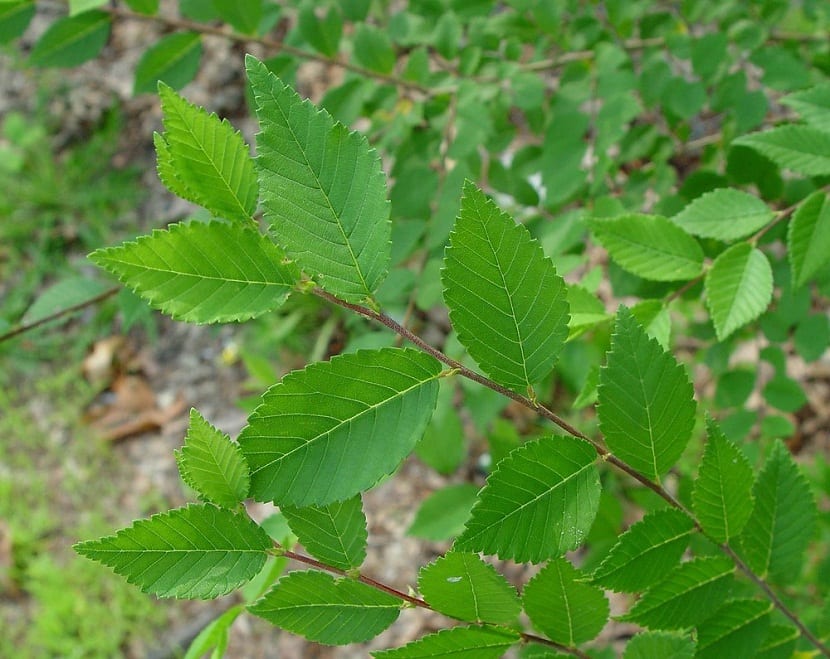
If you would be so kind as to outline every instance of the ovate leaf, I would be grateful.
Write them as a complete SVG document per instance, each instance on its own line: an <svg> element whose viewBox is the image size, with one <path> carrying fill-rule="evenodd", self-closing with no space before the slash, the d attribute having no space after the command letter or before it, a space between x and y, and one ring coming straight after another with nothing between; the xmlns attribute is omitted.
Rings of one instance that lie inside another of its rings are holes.
<svg viewBox="0 0 830 659"><path fill-rule="evenodd" d="M203 628L191 643L182 659L200 659L207 653L213 651L212 657L222 657L227 647L230 627L244 610L244 606L240 604L232 607L216 618Z"/></svg>
<svg viewBox="0 0 830 659"><path fill-rule="evenodd" d="M492 566L484 562L475 554L459 552L450 552L420 570L418 580L418 587L424 598L434 609L448 616L470 622L513 623L522 609L515 588Z"/></svg>
<svg viewBox="0 0 830 659"><path fill-rule="evenodd" d="M177 461L183 480L207 500L227 508L233 508L247 497L250 481L247 464L238 446L226 435L218 430L205 420L197 410L190 409L190 423L184 445L176 455Z"/></svg>
<svg viewBox="0 0 830 659"><path fill-rule="evenodd" d="M707 193L691 202L685 209L673 217L672 221L689 233L706 238L713 238L727 243L749 235L768 224L776 216L761 199L736 189L720 188Z"/></svg>
<svg viewBox="0 0 830 659"><path fill-rule="evenodd" d="M133 91L135 95L156 91L159 80L177 91L192 81L198 71L202 48L200 35L195 32L176 32L163 37L144 52L136 65Z"/></svg>
<svg viewBox="0 0 830 659"><path fill-rule="evenodd" d="M347 499L371 487L382 477L392 472L411 451L422 433L435 406L441 365L432 357L411 349L388 348L338 356L327 362L320 362L291 373L264 394L260 405L249 418L249 425L240 433L239 442L251 468L252 478L251 494L258 500L293 506L323 505Z"/></svg>
<svg viewBox="0 0 830 659"><path fill-rule="evenodd" d="M766 636L756 654L756 659L790 659L793 655L796 643L799 637L799 633L797 629L789 625L772 625L768 628Z"/></svg>
<svg viewBox="0 0 830 659"><path fill-rule="evenodd" d="M780 99L782 103L795 109L808 124L826 133L830 133L830 84L825 83L820 85L788 95Z"/></svg>
<svg viewBox="0 0 830 659"><path fill-rule="evenodd" d="M594 582L614 591L629 592L642 591L661 580L678 565L694 530L694 523L688 516L675 509L666 509L651 513L633 525L622 535L592 576Z"/></svg>
<svg viewBox="0 0 830 659"><path fill-rule="evenodd" d="M608 621L609 606L608 601L601 589L581 581L582 575L564 558L560 557L552 560L526 585L523 595L524 608L534 627L541 631L555 642L572 647L596 637Z"/></svg>
<svg viewBox="0 0 830 659"><path fill-rule="evenodd" d="M355 31L353 45L354 55L358 63L370 70L385 74L391 73L395 65L396 57L391 41L386 33L378 28L367 23L360 23Z"/></svg>
<svg viewBox="0 0 830 659"><path fill-rule="evenodd" d="M830 261L830 201L826 195L820 191L814 193L799 205L790 222L788 233L788 254L790 262L794 287L801 287Z"/></svg>
<svg viewBox="0 0 830 659"><path fill-rule="evenodd" d="M57 313L88 301L104 293L108 288L107 283L77 275L60 280L46 288L35 300L22 317L21 322L25 324L33 323L44 319Z"/></svg>
<svg viewBox="0 0 830 659"><path fill-rule="evenodd" d="M398 617L401 601L389 595L350 578L336 579L327 573L309 570L294 572L282 577L260 601L249 607L249 611L277 626L290 632L301 635L309 640L329 645L339 645L368 641L390 626Z"/></svg>
<svg viewBox="0 0 830 659"><path fill-rule="evenodd" d="M299 277L299 272L278 247L253 229L216 222L209 223L192 222L171 225L167 231L155 230L152 234L116 247L96 250L89 259L111 272L154 307L178 320L200 323L228 322L245 320L273 310L282 305Z"/></svg>
<svg viewBox="0 0 830 659"><path fill-rule="evenodd" d="M694 511L698 520L706 533L718 542L726 542L741 532L753 510L753 500L751 492L754 479L752 468L741 450L727 439L714 420L707 419L708 440L700 466L699 473L694 485L693 496Z"/></svg>
<svg viewBox="0 0 830 659"><path fill-rule="evenodd" d="M300 508L292 506L283 506L281 510L293 532L304 547L316 558L326 564L345 570L360 567L366 556L367 535L366 520L362 507L361 497L357 495L344 501L321 506L309 506Z"/></svg>
<svg viewBox="0 0 830 659"><path fill-rule="evenodd" d="M683 367L652 338L648 336L629 310L622 306L618 313L606 366L601 370L598 391L598 412L600 428L611 451L634 468L653 479L657 479L672 467L686 447L694 424L695 408L693 388Z"/></svg>
<svg viewBox="0 0 830 659"><path fill-rule="evenodd" d="M822 176L830 174L830 134L811 126L801 125L784 125L765 131L742 136L732 142L733 145L743 145L755 149L781 167L806 176Z"/></svg>
<svg viewBox="0 0 830 659"><path fill-rule="evenodd" d="M316 50L329 57L333 57L337 54L343 26L342 18L339 9L331 7L320 18L312 5L308 5L300 10L298 18L298 28L304 39Z"/></svg>
<svg viewBox="0 0 830 659"><path fill-rule="evenodd" d="M771 267L767 258L761 251L747 243L739 243L729 248L717 257L705 280L705 288L708 306L718 339L722 341L738 329L760 316L771 302L773 287L773 279Z"/></svg>
<svg viewBox="0 0 830 659"><path fill-rule="evenodd" d="M817 513L816 506L809 484L796 465L784 443L776 441L754 486L755 508L740 537L741 553L752 569L763 578L767 576L780 583L791 583L796 580L802 569L804 553L811 538Z"/></svg>
<svg viewBox="0 0 830 659"><path fill-rule="evenodd" d="M140 13L150 15L155 14L158 10L159 4L159 0L126 0L126 4L134 11Z"/></svg>
<svg viewBox="0 0 830 659"><path fill-rule="evenodd" d="M104 47L109 36L110 24L110 15L104 12L94 10L57 20L45 31L33 48L29 60L33 65L43 67L74 67L96 57Z"/></svg>
<svg viewBox="0 0 830 659"><path fill-rule="evenodd" d="M79 554L107 565L145 592L162 597L211 599L231 592L254 577L263 567L272 542L265 532L245 515L207 504L175 509L138 522L112 536L77 544L73 547Z"/></svg>
<svg viewBox="0 0 830 659"><path fill-rule="evenodd" d="M229 23L236 30L244 34L256 35L262 16L263 0L212 0L213 6L215 10L223 20Z"/></svg>
<svg viewBox="0 0 830 659"><path fill-rule="evenodd" d="M702 273L703 261L703 252L696 240L685 231L662 216L652 216L637 214L630 214L614 218L590 220L591 232L620 266L639 277L656 281L674 281L691 279Z"/></svg>
<svg viewBox="0 0 830 659"><path fill-rule="evenodd" d="M590 528L599 505L600 483L595 463L596 452L589 443L570 437L548 437L526 443L509 454L489 476L465 529L454 545L455 550L479 551L519 562L540 562L578 547Z"/></svg>
<svg viewBox="0 0 830 659"><path fill-rule="evenodd" d="M732 585L734 565L726 557L717 556L695 559L679 566L663 581L646 592L628 613L619 619L634 622L650 629L682 629L696 625L714 614L721 604L726 598Z"/></svg>
<svg viewBox="0 0 830 659"><path fill-rule="evenodd" d="M211 211L215 215L244 223L251 223L258 199L258 186L253 162L249 155L249 149L239 133L228 122L189 103L168 86L161 83L159 87L163 114L164 138L168 146L176 175L202 206Z"/></svg>
<svg viewBox="0 0 830 659"><path fill-rule="evenodd" d="M698 647L696 657L703 659L718 659L722 657L756 657L755 653L765 638L769 625L769 614L772 608L771 603L758 600L743 599L729 602L720 608L716 614L699 625L698 630Z"/></svg>
<svg viewBox="0 0 830 659"><path fill-rule="evenodd" d="M476 500L479 488L473 484L462 483L448 486L431 494L420 506L410 527L407 531L408 535L435 541L445 540L461 533L467 520L469 519L472 506Z"/></svg>
<svg viewBox="0 0 830 659"><path fill-rule="evenodd" d="M379 659L441 659L449 657L453 659L500 659L509 648L520 640L519 634L512 630L499 627L483 626L471 626L446 629L423 637L402 647L388 650L372 652L372 657Z"/></svg>
<svg viewBox="0 0 830 659"><path fill-rule="evenodd" d="M498 382L524 394L550 372L568 334L568 304L565 284L538 244L523 226L518 225L471 183L466 183L459 215L446 252L443 274L444 295L452 323L461 342L486 372Z"/></svg>
<svg viewBox="0 0 830 659"><path fill-rule="evenodd" d="M36 4L32 1L21 0L23 1L6 4L0 4L0 44L6 44L19 37L24 33L36 12Z"/></svg>
<svg viewBox="0 0 830 659"><path fill-rule="evenodd" d="M256 103L256 111L261 131L257 136L259 173L265 215L278 239L322 288L348 301L362 302L371 297L386 275L391 254L390 245L391 228L384 176L377 153L369 145L366 138L338 123L327 113L304 101L257 60L248 55L246 64Z"/></svg>
<svg viewBox="0 0 830 659"><path fill-rule="evenodd" d="M637 633L626 645L623 659L655 659L659 656L674 659L692 659L695 655L695 644L689 637L675 633L667 632L646 632Z"/></svg>

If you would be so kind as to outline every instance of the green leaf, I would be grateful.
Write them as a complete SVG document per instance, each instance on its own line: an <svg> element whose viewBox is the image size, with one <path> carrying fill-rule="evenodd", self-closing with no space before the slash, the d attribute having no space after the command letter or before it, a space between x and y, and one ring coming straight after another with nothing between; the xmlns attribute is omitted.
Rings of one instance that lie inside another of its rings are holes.
<svg viewBox="0 0 830 659"><path fill-rule="evenodd" d="M307 5L300 10L298 17L298 27L301 35L314 49L329 57L337 56L343 25L341 14L336 8L330 7L322 18L318 16L313 5Z"/></svg>
<svg viewBox="0 0 830 659"><path fill-rule="evenodd" d="M462 533L478 494L479 488L473 484L462 483L448 486L431 494L420 506L411 525L407 531L407 535L434 541L441 541L458 535Z"/></svg>
<svg viewBox="0 0 830 659"><path fill-rule="evenodd" d="M729 559L719 556L694 559L679 566L662 581L647 591L627 614L618 619L633 622L651 629L682 629L694 626L713 615L727 596L732 585L734 565Z"/></svg>
<svg viewBox="0 0 830 659"><path fill-rule="evenodd" d="M152 234L116 247L100 249L89 256L91 260L114 274L154 307L178 320L200 323L228 322L245 320L273 310L282 305L300 276L295 266L286 260L281 250L266 238L252 229L215 222L210 223L191 222L171 225L168 230L154 230Z"/></svg>
<svg viewBox="0 0 830 659"><path fill-rule="evenodd" d="M600 372L597 412L601 431L608 446L615 455L650 478L657 480L672 467L683 452L691 436L695 414L694 392L685 370L670 353L664 351L656 340L648 336L629 310L622 306L618 312L606 365Z"/></svg>
<svg viewBox="0 0 830 659"><path fill-rule="evenodd" d="M589 223L592 233L622 268L645 279L656 281L674 281L691 279L701 274L703 266L703 252L696 240L682 229L664 217L638 214L630 214L612 218L592 219Z"/></svg>
<svg viewBox="0 0 830 659"><path fill-rule="evenodd" d="M177 90L192 81L198 71L202 51L201 36L195 32L177 32L165 36L144 52L136 65L133 95L155 92L160 81Z"/></svg>
<svg viewBox="0 0 830 659"><path fill-rule="evenodd" d="M695 655L695 644L688 636L667 632L647 632L637 633L626 645L623 659L654 659L660 657L675 659L692 659Z"/></svg>
<svg viewBox="0 0 830 659"><path fill-rule="evenodd" d="M670 220L691 234L706 238L713 238L727 243L752 234L766 225L774 219L775 215L763 201L755 196L735 189L719 188L697 198Z"/></svg>
<svg viewBox="0 0 830 659"><path fill-rule="evenodd" d="M620 592L635 592L644 590L662 579L677 566L687 546L694 529L694 523L688 516L675 509L665 509L650 513L620 536L616 544L592 575L592 580L608 589Z"/></svg>
<svg viewBox="0 0 830 659"><path fill-rule="evenodd" d="M465 186L459 215L446 252L443 274L444 295L452 323L461 342L486 373L501 384L523 394L550 373L568 334L568 308L565 284L537 242L531 238L526 228L517 224L469 181Z"/></svg>
<svg viewBox="0 0 830 659"><path fill-rule="evenodd" d="M575 284L567 286L567 297L570 314L569 321L569 341L589 329L599 324L610 320L613 316L607 312L603 303L592 293L581 286Z"/></svg>
<svg viewBox="0 0 830 659"><path fill-rule="evenodd" d="M393 471L412 450L428 422L436 401L441 364L426 354L410 349L390 348L342 355L289 374L266 392L238 439L251 468L252 494L257 500L297 506L323 505L347 499L373 486L379 479Z"/></svg>
<svg viewBox="0 0 830 659"><path fill-rule="evenodd" d="M253 35L257 34L263 11L263 0L212 0L213 6L215 10L223 20L230 24L236 30L244 34Z"/></svg>
<svg viewBox="0 0 830 659"><path fill-rule="evenodd" d="M718 340L723 341L735 331L757 318L765 311L771 300L773 289L773 280L772 269L765 254L748 243L739 243L729 248L718 256L706 276L705 287L707 302Z"/></svg>
<svg viewBox="0 0 830 659"><path fill-rule="evenodd" d="M254 164L249 155L249 150L240 133L227 122L189 103L171 88L161 82L159 87L165 132L163 137L169 147L169 152L176 175L201 204L217 216L250 224L257 205L258 187Z"/></svg>
<svg viewBox="0 0 830 659"><path fill-rule="evenodd" d="M708 439L692 495L695 515L706 533L718 542L726 542L741 532L753 510L752 488L754 479L752 469L746 457L740 449L727 439L715 421L709 418L707 422Z"/></svg>
<svg viewBox="0 0 830 659"><path fill-rule="evenodd" d="M599 504L600 486L598 473L595 464L596 452L589 443L570 437L547 437L528 442L511 452L489 476L463 533L456 541L453 549L498 554L500 558L537 563L576 548L580 545L591 526Z"/></svg>
<svg viewBox="0 0 830 659"><path fill-rule="evenodd" d="M754 659L792 659L799 633L796 628L788 625L771 625L768 629L767 634L756 654Z"/></svg>
<svg viewBox="0 0 830 659"><path fill-rule="evenodd" d="M250 612L289 632L301 635L309 640L329 645L340 645L368 641L390 626L398 617L401 601L390 595L348 578L335 579L327 573L309 570L294 572L282 577L261 601L249 607Z"/></svg>
<svg viewBox="0 0 830 659"><path fill-rule="evenodd" d="M95 9L105 4L107 0L69 0L69 15L72 16L82 13L91 9Z"/></svg>
<svg viewBox="0 0 830 659"><path fill-rule="evenodd" d="M444 378L440 384L436 408L423 436L416 446L415 450L417 457L441 474L452 474L467 458L464 430L455 402L456 384L453 379Z"/></svg>
<svg viewBox="0 0 830 659"><path fill-rule="evenodd" d="M190 410L190 423L185 440L185 444L176 454L177 462L184 481L206 499L222 507L233 508L247 497L250 484L247 464L238 446L226 435L207 422L195 408Z"/></svg>
<svg viewBox="0 0 830 659"><path fill-rule="evenodd" d="M35 300L22 317L21 322L25 324L36 322L59 312L84 303L100 295L110 287L106 283L85 277L75 275L58 281L45 289Z"/></svg>
<svg viewBox="0 0 830 659"><path fill-rule="evenodd" d="M469 622L481 622L509 624L515 622L521 610L518 596L514 587L492 566L486 563L476 554L457 552L450 552L419 570L418 587L424 598L434 609L448 616Z"/></svg>
<svg viewBox="0 0 830 659"><path fill-rule="evenodd" d="M552 560L526 584L523 595L523 606L534 627L542 632L555 642L571 647L595 638L606 624L609 612L609 604L602 590L581 581L582 575L563 557Z"/></svg>
<svg viewBox="0 0 830 659"><path fill-rule="evenodd" d="M74 67L94 58L101 52L109 37L110 23L109 14L99 11L89 11L78 15L60 19L53 23L39 39L32 50L29 60L33 65L43 67Z"/></svg>
<svg viewBox="0 0 830 659"><path fill-rule="evenodd" d="M235 605L226 611L208 624L202 630L190 644L183 659L200 659L207 653L213 651L211 657L222 657L227 647L230 627L244 610L244 605Z"/></svg>
<svg viewBox="0 0 830 659"><path fill-rule="evenodd" d="M805 284L830 261L830 202L825 194L819 191L814 193L798 206L790 222L788 232L788 252L792 273L793 286L797 288Z"/></svg>
<svg viewBox="0 0 830 659"><path fill-rule="evenodd" d="M771 603L758 600L744 599L731 601L718 610L715 615L699 625L696 657L702 659L718 659L722 657L738 657L754 658L757 650L765 638L769 625L769 614L772 609Z"/></svg>
<svg viewBox="0 0 830 659"><path fill-rule="evenodd" d="M176 509L141 520L111 536L77 544L73 547L79 554L108 566L145 592L162 597L210 599L229 593L253 578L263 567L272 542L265 532L245 515L205 504Z"/></svg>
<svg viewBox="0 0 830 659"><path fill-rule="evenodd" d="M389 74L393 71L396 59L394 48L386 32L366 23L360 23L356 28L353 42L354 56L358 63L370 70L384 74Z"/></svg>
<svg viewBox="0 0 830 659"><path fill-rule="evenodd" d="M153 138L157 159L157 174L164 185L174 194L196 205L200 205L199 198L194 192L187 187L180 177L170 147L166 141L164 136L155 131Z"/></svg>
<svg viewBox="0 0 830 659"><path fill-rule="evenodd" d="M780 99L780 102L791 107L798 112L807 123L813 127L826 133L830 133L830 82L788 95Z"/></svg>
<svg viewBox="0 0 830 659"><path fill-rule="evenodd" d="M261 131L257 137L259 170L264 212L278 239L322 288L348 301L360 303L371 297L386 275L391 254L390 245L391 228L384 176L377 153L369 145L365 137L334 121L329 114L304 101L257 60L249 56L246 60L249 78L253 88Z"/></svg>
<svg viewBox="0 0 830 659"><path fill-rule="evenodd" d="M32 1L22 1L8 4L0 4L0 45L9 43L23 34L30 23L36 12L36 4Z"/></svg>
<svg viewBox="0 0 830 659"><path fill-rule="evenodd" d="M809 402L802 387L797 381L780 374L774 376L767 382L763 389L762 393L766 402L773 407L788 412L796 412Z"/></svg>
<svg viewBox="0 0 830 659"><path fill-rule="evenodd" d="M499 627L481 626L463 627L459 626L430 634L399 648L372 652L372 657L379 659L442 659L448 657L455 659L500 659L509 648L520 640L519 634L512 630Z"/></svg>
<svg viewBox="0 0 830 659"><path fill-rule="evenodd" d="M361 497L357 495L344 501L321 506L311 506L299 508L291 506L281 506L281 511L286 518L291 529L305 548L316 558L326 564L345 570L356 568L362 564L366 556L367 534L366 520L362 507Z"/></svg>
<svg viewBox="0 0 830 659"><path fill-rule="evenodd" d="M816 505L808 482L796 465L785 445L781 441L776 441L754 486L755 508L739 539L742 555L753 570L763 578L768 577L779 583L793 583L802 570L804 554L812 536L817 514Z"/></svg>
<svg viewBox="0 0 830 659"><path fill-rule="evenodd" d="M135 12L147 15L152 15L157 13L159 6L159 0L126 0L126 4Z"/></svg>
<svg viewBox="0 0 830 659"><path fill-rule="evenodd" d="M742 136L732 142L733 145L742 145L755 149L781 167L806 176L819 176L830 175L830 134L810 126L800 125L784 125L765 131Z"/></svg>

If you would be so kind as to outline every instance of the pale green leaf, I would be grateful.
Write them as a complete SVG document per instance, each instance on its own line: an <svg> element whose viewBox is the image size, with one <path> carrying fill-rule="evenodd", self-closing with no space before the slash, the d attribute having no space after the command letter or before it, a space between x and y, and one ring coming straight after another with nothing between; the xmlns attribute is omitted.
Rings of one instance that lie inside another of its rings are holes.
<svg viewBox="0 0 830 659"><path fill-rule="evenodd" d="M402 647L387 650L372 652L372 657L379 659L499 659L513 645L519 642L520 638L519 634L512 630L500 627L484 626L475 626L463 627L459 626L427 635Z"/></svg>
<svg viewBox="0 0 830 659"><path fill-rule="evenodd" d="M682 659L692 659L695 655L695 643L687 636L669 632L651 632L647 631L636 634L627 644L622 659L654 659L661 658Z"/></svg>
<svg viewBox="0 0 830 659"><path fill-rule="evenodd" d="M458 535L463 531L465 523L469 518L472 507L476 500L479 488L473 484L463 483L448 486L431 494L420 506L411 525L407 531L408 535L435 541L445 540Z"/></svg>
<svg viewBox="0 0 830 659"><path fill-rule="evenodd" d="M819 191L814 193L799 205L790 222L788 232L788 254L790 262L794 287L801 287L830 261L830 201L824 193Z"/></svg>
<svg viewBox="0 0 830 659"><path fill-rule="evenodd" d="M351 302L362 302L371 297L386 276L391 253L390 245L391 229L385 179L377 153L370 147L365 137L334 121L329 114L304 101L257 60L248 56L246 63L256 102L256 111L261 131L257 136L258 164L264 212L278 240L320 286L331 293Z"/></svg>
<svg viewBox="0 0 830 659"><path fill-rule="evenodd" d="M631 309L632 314L641 325L648 335L657 340L661 347L667 351L671 348L670 340L671 336L671 318L668 309L662 300L644 300L634 305Z"/></svg>
<svg viewBox="0 0 830 659"><path fill-rule="evenodd" d="M292 506L282 506L281 510L294 534L309 553L325 564L345 570L360 567L366 556L367 534L366 520L362 507L361 497L357 495L344 501L321 506L309 506L300 508Z"/></svg>
<svg viewBox="0 0 830 659"><path fill-rule="evenodd" d="M570 314L568 325L569 329L568 340L572 340L586 331L613 318L613 315L607 312L603 303L591 292L579 285L568 285L567 290L567 298Z"/></svg>
<svg viewBox="0 0 830 659"><path fill-rule="evenodd" d="M100 53L107 41L110 29L110 15L104 12L94 10L57 20L39 38L31 52L29 60L33 65L43 67L74 67L94 58Z"/></svg>
<svg viewBox="0 0 830 659"><path fill-rule="evenodd" d="M714 420L707 419L708 440L695 482L692 497L696 517L707 534L718 542L726 542L740 533L752 513L753 505L752 489L754 478L752 469L747 459L740 449L727 439Z"/></svg>
<svg viewBox="0 0 830 659"><path fill-rule="evenodd" d="M531 238L526 228L517 224L469 181L465 186L459 215L446 252L443 274L444 296L453 325L461 342L486 373L501 384L523 394L550 372L568 334L568 307L564 282L537 242Z"/></svg>
<svg viewBox="0 0 830 659"><path fill-rule="evenodd" d="M662 579L678 565L694 530L694 523L688 516L675 509L664 509L648 514L640 521L634 524L622 535L592 576L592 580L608 589L620 592L635 592L644 590Z"/></svg>
<svg viewBox="0 0 830 659"><path fill-rule="evenodd" d="M772 269L766 256L759 250L748 243L739 243L729 248L717 257L705 279L705 287L707 303L718 339L722 341L738 329L759 317L766 309L772 299L773 281Z"/></svg>
<svg viewBox="0 0 830 659"><path fill-rule="evenodd" d="M163 37L144 52L136 65L133 91L135 95L156 91L158 82L162 81L174 89L180 89L193 80L199 69L202 48L200 35L195 32L176 32Z"/></svg>
<svg viewBox="0 0 830 659"><path fill-rule="evenodd" d="M583 576L564 558L560 557L552 560L525 586L523 594L523 606L534 627L556 642L571 647L590 640L597 636L608 620L609 604L601 588L582 582Z"/></svg>
<svg viewBox="0 0 830 659"><path fill-rule="evenodd" d="M107 0L69 0L69 14L71 17L92 9L96 9L105 4Z"/></svg>
<svg viewBox="0 0 830 659"><path fill-rule="evenodd" d="M172 225L166 230L155 230L152 234L116 247L100 249L90 255L90 259L117 276L151 305L178 320L200 323L228 322L245 320L273 310L282 305L299 277L296 265L286 261L281 249L253 229L216 222L208 223L190 222Z"/></svg>
<svg viewBox="0 0 830 659"><path fill-rule="evenodd" d="M197 410L191 409L189 426L185 439L185 445L175 454L183 480L207 500L227 508L233 508L247 497L250 481L247 464L238 446L226 435L218 430L205 420Z"/></svg>
<svg viewBox="0 0 830 659"><path fill-rule="evenodd" d="M415 450L417 457L441 474L452 474L467 458L467 449L463 427L456 401L456 383L454 379L446 378L441 380L437 402L435 411L421 439L416 446Z"/></svg>
<svg viewBox="0 0 830 659"><path fill-rule="evenodd" d="M216 507L209 503L171 510L134 523L131 527L120 530L116 535L77 544L73 547L79 554L107 565L145 592L162 597L212 599L235 590L255 576L263 567L272 542L265 532L247 516Z"/></svg>
<svg viewBox="0 0 830 659"><path fill-rule="evenodd" d="M763 578L768 576L776 582L789 584L795 581L803 568L804 554L812 536L817 514L816 504L807 479L799 470L783 442L776 441L754 486L755 508L739 539L742 555L756 573Z"/></svg>
<svg viewBox="0 0 830 659"><path fill-rule="evenodd" d="M157 160L157 174L164 185L174 194L196 205L201 205L198 196L186 186L178 174L171 150L163 135L155 132L153 138Z"/></svg>
<svg viewBox="0 0 830 659"><path fill-rule="evenodd" d="M594 447L584 441L569 437L547 437L528 442L511 452L489 476L465 529L454 545L455 550L478 551L521 562L537 563L576 548L584 539L594 519L599 504L600 486Z"/></svg>
<svg viewBox="0 0 830 659"><path fill-rule="evenodd" d="M702 273L704 253L696 240L682 229L664 217L638 214L629 214L613 218L593 219L589 223L592 233L621 267L642 278L657 281L675 281L692 279Z"/></svg>
<svg viewBox="0 0 830 659"><path fill-rule="evenodd" d="M486 563L476 554L457 552L450 552L419 570L418 583L419 591L432 608L448 616L469 622L481 622L509 624L515 622L521 610L518 596L514 587L492 566Z"/></svg>
<svg viewBox="0 0 830 659"><path fill-rule="evenodd" d="M830 134L811 126L801 125L784 125L761 132L742 136L732 142L733 145L747 146L756 150L782 168L808 176L821 176L830 175Z"/></svg>
<svg viewBox="0 0 830 659"><path fill-rule="evenodd" d="M753 659L765 637L769 626L769 614L772 609L771 603L758 600L744 599L731 601L722 606L714 615L699 625L697 631L697 657L701 659L719 659L723 657L738 659Z"/></svg>
<svg viewBox="0 0 830 659"><path fill-rule="evenodd" d="M249 154L249 150L240 133L227 122L189 103L171 88L161 82L159 87L165 132L163 136L169 148L169 152L177 176L202 205L215 215L244 223L251 223L257 205L258 187L254 164Z"/></svg>
<svg viewBox="0 0 830 659"><path fill-rule="evenodd" d="M820 85L788 95L780 99L780 102L795 109L808 124L826 133L830 133L830 83L825 83Z"/></svg>
<svg viewBox="0 0 830 659"><path fill-rule="evenodd" d="M329 645L340 645L368 641L390 626L398 616L402 602L394 597L350 578L336 579L327 573L309 570L290 573L282 577L260 601L249 607L249 611L281 628L304 637L309 640Z"/></svg>
<svg viewBox="0 0 830 659"><path fill-rule="evenodd" d="M690 234L706 238L713 238L727 243L749 235L759 230L773 220L776 214L758 197L735 189L721 188L707 193L697 198L676 215L670 219Z"/></svg>
<svg viewBox="0 0 830 659"><path fill-rule="evenodd" d="M618 313L606 365L600 372L597 415L606 444L616 456L650 478L657 480L672 467L683 452L691 436L695 414L694 392L685 370L670 353L664 351L656 340L649 337L627 308L621 307Z"/></svg>
<svg viewBox="0 0 830 659"><path fill-rule="evenodd" d="M104 282L77 275L60 280L46 288L35 300L22 317L21 322L25 324L37 322L47 317L97 297L110 287Z"/></svg>
<svg viewBox="0 0 830 659"><path fill-rule="evenodd" d="M726 557L715 556L694 559L679 566L662 581L646 592L628 613L619 619L634 622L650 629L683 629L694 626L713 615L726 598L732 585L734 566Z"/></svg>
<svg viewBox="0 0 830 659"><path fill-rule="evenodd" d="M257 33L263 12L263 0L212 0L213 7L222 19L228 23L236 30L244 34L253 35Z"/></svg>
<svg viewBox="0 0 830 659"><path fill-rule="evenodd" d="M388 348L342 355L289 374L264 394L260 405L249 418L249 425L240 433L239 442L251 468L252 494L257 500L297 506L322 505L347 499L373 486L382 477L392 472L411 451L423 432L435 405L441 366L433 357L411 349Z"/></svg>
<svg viewBox="0 0 830 659"><path fill-rule="evenodd" d="M26 30L36 12L36 6L34 2L26 0L7 4L0 4L0 45L8 43L20 37Z"/></svg>
<svg viewBox="0 0 830 659"><path fill-rule="evenodd" d="M217 656L222 658L227 647L230 627L244 610L244 605L235 605L206 625L190 644L183 659L200 659L207 653L212 651L211 657Z"/></svg>

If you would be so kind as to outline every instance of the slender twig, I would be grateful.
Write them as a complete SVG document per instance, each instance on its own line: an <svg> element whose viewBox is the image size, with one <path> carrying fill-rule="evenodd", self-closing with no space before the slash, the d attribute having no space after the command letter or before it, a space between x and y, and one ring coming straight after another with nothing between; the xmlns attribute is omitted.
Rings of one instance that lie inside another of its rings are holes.
<svg viewBox="0 0 830 659"><path fill-rule="evenodd" d="M108 289L97 295L72 306L57 311L49 315L29 323L23 323L0 335L0 343L31 330L42 325L83 309L98 303L112 296L122 289L119 285Z"/></svg>

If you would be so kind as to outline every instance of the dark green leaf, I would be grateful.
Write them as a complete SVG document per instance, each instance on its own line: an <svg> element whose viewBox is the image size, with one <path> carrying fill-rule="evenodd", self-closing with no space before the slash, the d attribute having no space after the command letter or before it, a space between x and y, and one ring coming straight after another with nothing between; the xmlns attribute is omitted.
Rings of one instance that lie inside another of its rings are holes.
<svg viewBox="0 0 830 659"><path fill-rule="evenodd" d="M0 44L6 44L19 37L24 33L36 11L36 4L32 1L22 1L5 4L0 4Z"/></svg>
<svg viewBox="0 0 830 659"><path fill-rule="evenodd" d="M519 642L520 638L518 632L500 627L480 626L463 627L459 626L425 636L402 647L388 650L372 652L372 657L379 659L441 659L449 657L453 659L499 659L513 645Z"/></svg>
<svg viewBox="0 0 830 659"><path fill-rule="evenodd" d="M299 30L305 40L316 50L329 57L333 57L337 54L343 26L342 19L339 11L333 7L329 7L324 16L319 17L313 5L307 5L299 11L298 22Z"/></svg>
<svg viewBox="0 0 830 659"><path fill-rule="evenodd" d="M134 11L142 14L151 15L157 13L159 5L159 0L126 0L126 4Z"/></svg>
<svg viewBox="0 0 830 659"><path fill-rule="evenodd" d="M683 659L692 659L695 655L695 644L689 637L675 633L667 632L647 632L637 633L627 644L624 652L623 659L655 659L660 658Z"/></svg>
<svg viewBox="0 0 830 659"><path fill-rule="evenodd" d="M744 658L754 658L758 649L765 637L769 626L769 614L773 606L768 602L746 599L730 601L719 609L714 616L700 624L698 628L698 647L696 657L703 659L719 659L723 657Z"/></svg>
<svg viewBox="0 0 830 659"><path fill-rule="evenodd" d="M224 21L228 22L234 29L244 34L253 35L257 33L263 13L263 0L212 0L214 9Z"/></svg>
<svg viewBox="0 0 830 659"><path fill-rule="evenodd" d="M374 26L361 22L356 28L353 42L354 56L358 63L370 70L385 74L391 73L394 67L396 59L395 52L387 33Z"/></svg>
<svg viewBox="0 0 830 659"><path fill-rule="evenodd" d="M814 193L798 206L790 223L788 233L788 254L792 272L793 287L801 287L830 261L830 199L822 192L818 191Z"/></svg>
<svg viewBox="0 0 830 659"><path fill-rule="evenodd" d="M33 65L43 67L74 67L96 57L107 43L110 27L110 15L100 11L90 11L78 15L60 19L51 25L35 44L30 56L30 61Z"/></svg>
<svg viewBox="0 0 830 659"><path fill-rule="evenodd" d="M442 541L458 535L464 530L465 524L469 518L472 507L476 500L479 488L472 484L463 483L448 486L431 494L420 506L411 525L407 531L408 535L434 541Z"/></svg>
<svg viewBox="0 0 830 659"><path fill-rule="evenodd" d="M177 91L192 81L198 71L202 51L201 36L195 32L177 32L165 36L145 51L136 65L133 93L137 94L155 92L160 80Z"/></svg>

